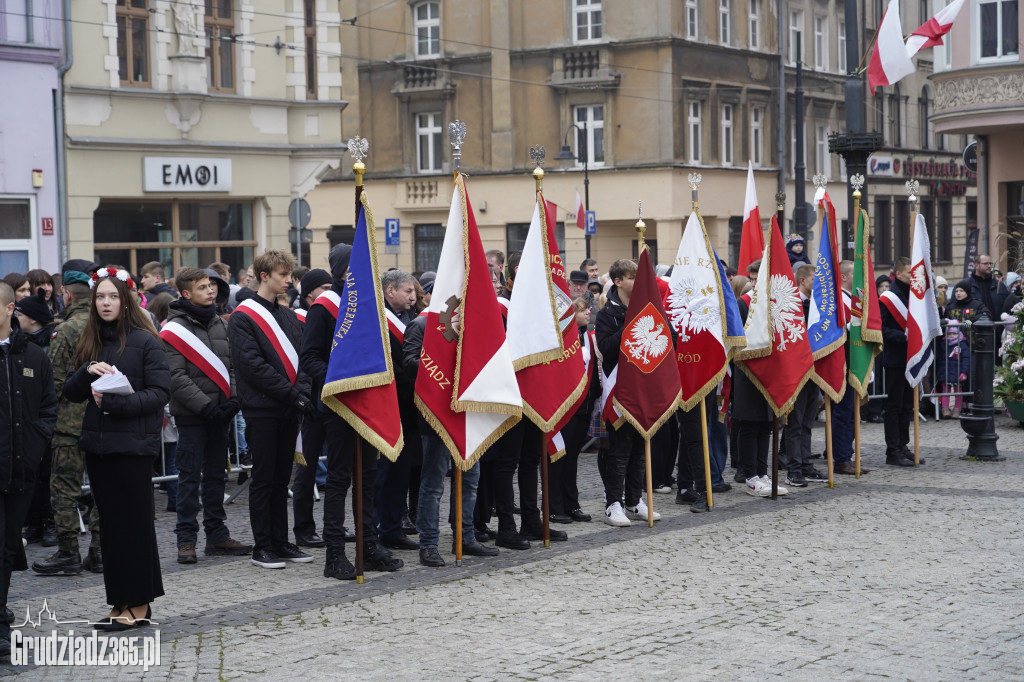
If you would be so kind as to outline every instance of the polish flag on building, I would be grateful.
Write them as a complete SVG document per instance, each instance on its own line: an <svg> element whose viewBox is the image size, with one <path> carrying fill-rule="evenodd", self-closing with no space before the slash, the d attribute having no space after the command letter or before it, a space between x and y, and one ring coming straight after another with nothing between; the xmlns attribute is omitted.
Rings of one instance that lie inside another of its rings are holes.
<svg viewBox="0 0 1024 682"><path fill-rule="evenodd" d="M738 273L745 276L750 263L762 257L764 249L764 237L757 200L754 179L752 161L748 161L748 171L738 267Z"/></svg>
<svg viewBox="0 0 1024 682"><path fill-rule="evenodd" d="M899 0L890 0L888 7L882 19L868 69L869 87L873 93L878 87L893 84L915 71L915 67L908 53L904 40L900 18Z"/></svg>
<svg viewBox="0 0 1024 682"><path fill-rule="evenodd" d="M576 224L579 229L585 230L586 224L586 212L579 193L578 188L576 191Z"/></svg>
<svg viewBox="0 0 1024 682"><path fill-rule="evenodd" d="M468 470L496 440L521 419L522 401L498 303L491 281L491 276L465 185L464 176L458 174L430 305L428 309L420 365L415 386L415 401L424 418L446 444L460 469Z"/></svg>
<svg viewBox="0 0 1024 682"><path fill-rule="evenodd" d="M941 38L949 32L963 5L965 0L954 0L917 29L912 34L906 41L906 50L908 57L913 57L919 50L944 44Z"/></svg>

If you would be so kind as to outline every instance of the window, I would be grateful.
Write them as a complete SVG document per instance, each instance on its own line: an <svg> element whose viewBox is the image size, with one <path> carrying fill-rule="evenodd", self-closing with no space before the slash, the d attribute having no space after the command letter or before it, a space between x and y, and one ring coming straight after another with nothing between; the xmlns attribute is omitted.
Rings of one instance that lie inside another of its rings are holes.
<svg viewBox="0 0 1024 682"><path fill-rule="evenodd" d="M35 256L36 250L33 245L33 220L31 199L0 199L0 272L7 273L17 272L24 273L35 266Z"/></svg>
<svg viewBox="0 0 1024 682"><path fill-rule="evenodd" d="M789 45L789 60L790 64L795 64L798 60L798 45L802 31L803 21L803 12L799 11L790 12Z"/></svg>
<svg viewBox="0 0 1024 682"><path fill-rule="evenodd" d="M749 45L751 49L760 49L760 43L761 18L760 13L760 0L749 0L749 10L748 14L749 28Z"/></svg>
<svg viewBox="0 0 1024 682"><path fill-rule="evenodd" d="M690 163L695 164L701 163L701 142L702 130L701 115L702 103L698 101L691 101L688 106L689 157Z"/></svg>
<svg viewBox="0 0 1024 682"><path fill-rule="evenodd" d="M889 130L888 131L888 141L891 147L899 147L903 146L902 128L902 114L901 107L902 101L899 84L893 86L893 93L887 98Z"/></svg>
<svg viewBox="0 0 1024 682"><path fill-rule="evenodd" d="M750 155L752 162L755 167L760 167L763 162L763 140L764 118L764 110L759 107L753 107L751 111L751 151Z"/></svg>
<svg viewBox="0 0 1024 682"><path fill-rule="evenodd" d="M304 0L304 27L306 62L306 100L314 100L318 99L317 84L317 39L316 4L315 0ZM226 2L231 0L220 0Z"/></svg>
<svg viewBox="0 0 1024 682"><path fill-rule="evenodd" d="M828 69L827 40L827 17L814 17L814 64L816 69L823 70Z"/></svg>
<svg viewBox="0 0 1024 682"><path fill-rule="evenodd" d="M733 110L733 105L726 104L721 107L721 162L723 166L732 166L734 162Z"/></svg>
<svg viewBox="0 0 1024 682"><path fill-rule="evenodd" d="M525 245L530 225L529 223L509 223L506 227L506 249L505 253L509 254L517 251L522 252ZM566 252L565 239L565 223L560 221L556 223L555 230L556 241L560 253L564 256Z"/></svg>
<svg viewBox="0 0 1024 682"><path fill-rule="evenodd" d="M726 45L730 44L730 0L718 0L719 14L719 39L722 44Z"/></svg>
<svg viewBox="0 0 1024 682"><path fill-rule="evenodd" d="M421 271L436 271L439 263L445 232L445 227L440 224L423 224L414 226L415 269Z"/></svg>
<svg viewBox="0 0 1024 682"><path fill-rule="evenodd" d="M414 30L416 41L416 57L437 57L440 53L440 23L439 2L425 2L414 6Z"/></svg>
<svg viewBox="0 0 1024 682"><path fill-rule="evenodd" d="M919 102L919 123L920 145L921 149L928 149L932 146L933 132L932 125L930 121L930 94L927 86L923 86Z"/></svg>
<svg viewBox="0 0 1024 682"><path fill-rule="evenodd" d="M442 168L441 156L442 152L442 129L440 113L431 112L416 114L417 166L418 172L425 173L441 172Z"/></svg>
<svg viewBox="0 0 1024 682"><path fill-rule="evenodd" d="M210 91L233 92L235 88L233 51L234 43L234 26L231 0L206 0L204 21L207 45L208 82ZM306 0L307 6L313 5L312 0ZM309 21L307 15L307 27Z"/></svg>
<svg viewBox="0 0 1024 682"><path fill-rule="evenodd" d="M600 0L574 0L574 14L573 12L575 42L577 44L597 41L602 38L602 9Z"/></svg>
<svg viewBox="0 0 1024 682"><path fill-rule="evenodd" d="M143 85L149 83L148 34L148 0L116 0L117 50L120 79L122 85Z"/></svg>
<svg viewBox="0 0 1024 682"><path fill-rule="evenodd" d="M697 39L698 31L698 5L697 0L686 0L686 30L687 38L693 40Z"/></svg>
<svg viewBox="0 0 1024 682"><path fill-rule="evenodd" d="M574 112L575 123L578 127L577 136L577 150L584 150L586 154L588 166L603 166L605 161L604 143L603 136L604 128L603 105L575 107ZM581 155L577 151L577 158Z"/></svg>
<svg viewBox="0 0 1024 682"><path fill-rule="evenodd" d="M847 73L846 42L846 34L845 21L838 21L837 40L837 57L838 69L840 73Z"/></svg>
<svg viewBox="0 0 1024 682"><path fill-rule="evenodd" d="M824 125L817 125L816 130L816 172L825 174L827 176L831 176L831 166L828 147L828 128Z"/></svg>
<svg viewBox="0 0 1024 682"><path fill-rule="evenodd" d="M226 262L234 272L251 264L256 246L252 223L252 204L217 202L205 200L201 202L172 201L168 202L101 202L93 217L93 236L95 253L100 262L124 264L131 272L138 272L139 267L149 261L161 261L170 275L178 267L203 267L212 262Z"/></svg>
<svg viewBox="0 0 1024 682"><path fill-rule="evenodd" d="M953 224L952 200L948 198L938 199L938 216L934 231L936 235L935 245L936 253L936 260L940 262L953 262ZM970 212L970 200L968 200L968 215Z"/></svg>
<svg viewBox="0 0 1024 682"><path fill-rule="evenodd" d="M874 262L877 267L884 268L892 263L892 242L890 204L890 199L875 199L875 214L872 226L875 232L875 258Z"/></svg>
<svg viewBox="0 0 1024 682"><path fill-rule="evenodd" d="M899 257L903 256L910 257L911 251L911 244L910 211L908 199L895 199L893 203L894 243L895 253L895 257Z"/></svg>
<svg viewBox="0 0 1024 682"><path fill-rule="evenodd" d="M978 4L980 39L980 55L981 59L1000 58L1019 54L1018 38L1018 0L979 0Z"/></svg>

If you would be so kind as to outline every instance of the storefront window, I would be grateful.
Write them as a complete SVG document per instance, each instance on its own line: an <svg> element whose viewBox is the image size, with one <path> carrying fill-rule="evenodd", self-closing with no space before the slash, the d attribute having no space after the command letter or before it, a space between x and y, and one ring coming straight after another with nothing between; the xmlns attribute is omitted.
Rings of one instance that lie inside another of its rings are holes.
<svg viewBox="0 0 1024 682"><path fill-rule="evenodd" d="M31 208L29 200L11 200L5 199L0 201L0 270L1 276L14 272L24 273L30 270L29 255L32 250L31 217Z"/></svg>

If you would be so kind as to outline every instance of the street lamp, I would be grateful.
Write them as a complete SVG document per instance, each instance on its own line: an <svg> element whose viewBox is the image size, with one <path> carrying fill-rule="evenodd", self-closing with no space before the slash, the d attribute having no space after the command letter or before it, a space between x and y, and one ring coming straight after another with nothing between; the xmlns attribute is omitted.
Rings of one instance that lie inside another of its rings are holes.
<svg viewBox="0 0 1024 682"><path fill-rule="evenodd" d="M583 121L581 127L571 123L563 137L563 144L555 159L565 170L575 163L582 163L583 167L585 192L584 201L585 211L589 211L589 194L588 153L587 142L588 138L586 121ZM570 132L575 129L578 133L583 132L582 136L577 135L578 156L573 154L568 143ZM585 236L585 252L587 260L591 258L591 236L588 232Z"/></svg>

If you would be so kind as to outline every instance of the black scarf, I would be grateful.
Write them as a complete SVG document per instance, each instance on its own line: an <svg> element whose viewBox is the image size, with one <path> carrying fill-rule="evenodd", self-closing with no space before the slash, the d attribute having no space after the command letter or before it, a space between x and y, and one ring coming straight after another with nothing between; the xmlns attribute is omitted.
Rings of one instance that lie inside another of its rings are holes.
<svg viewBox="0 0 1024 682"><path fill-rule="evenodd" d="M206 327L217 314L216 306L212 305L201 307L193 304L185 298L180 298L170 304L170 308L181 311L197 320Z"/></svg>

